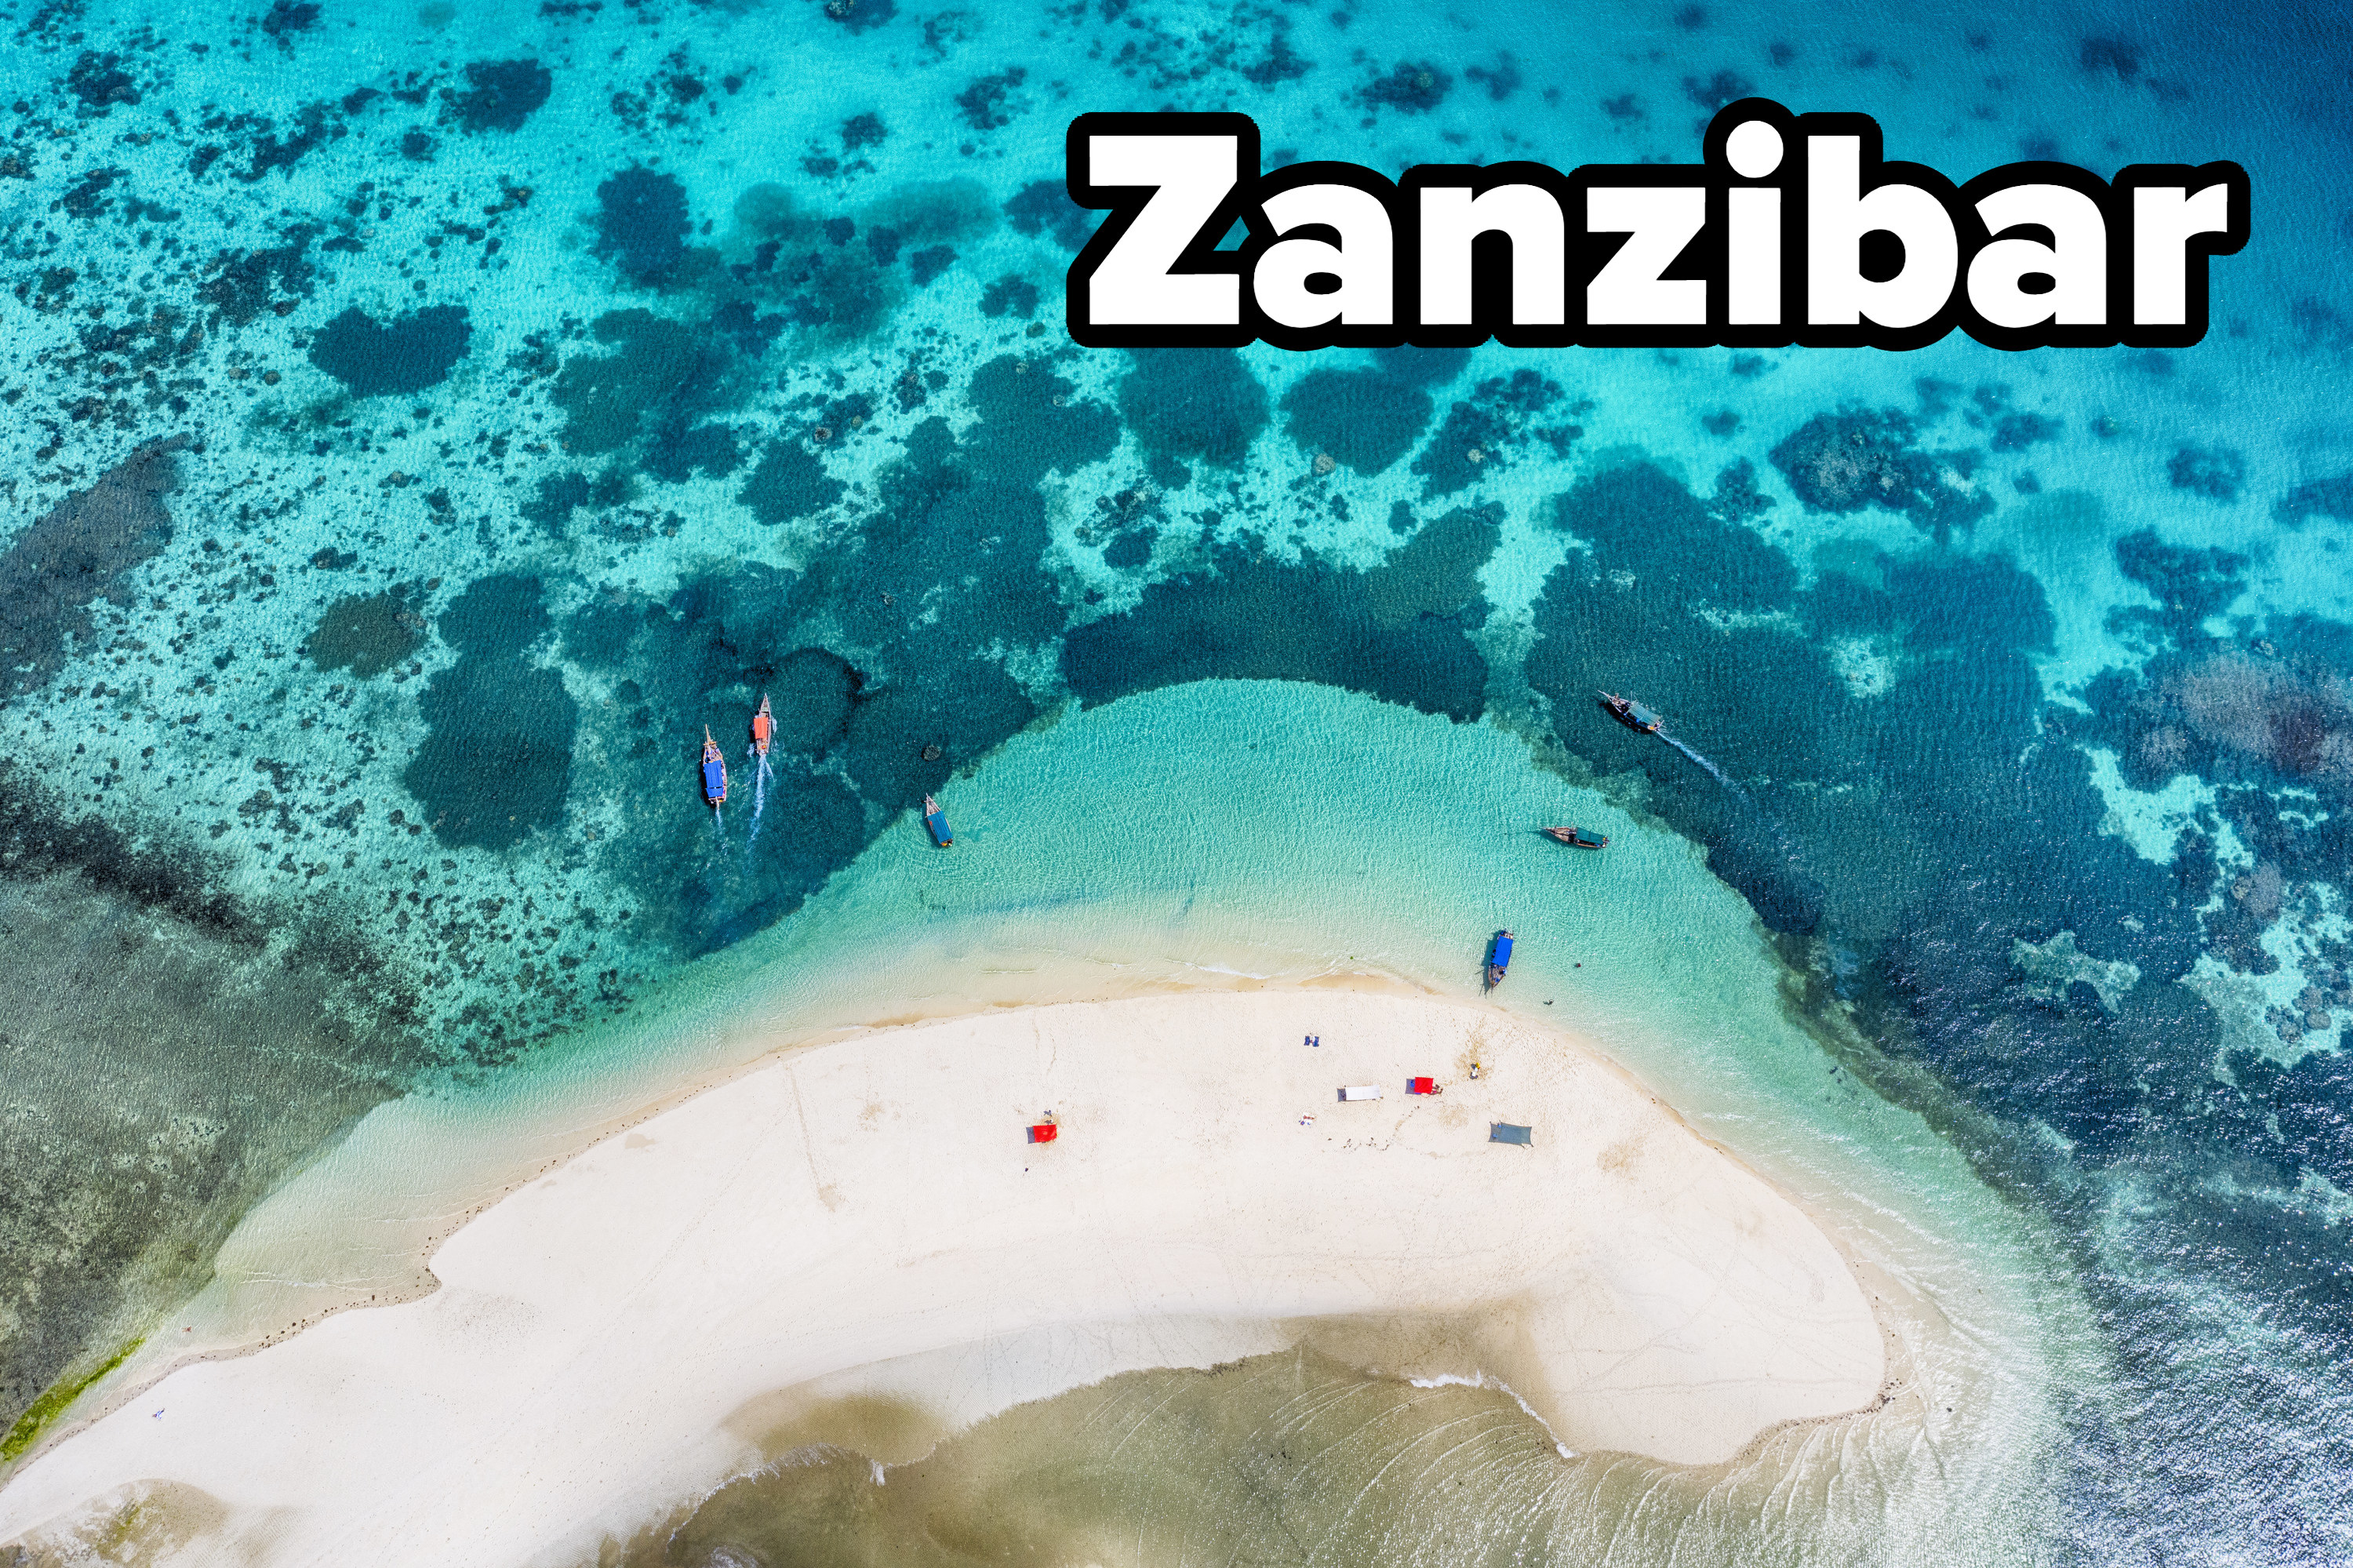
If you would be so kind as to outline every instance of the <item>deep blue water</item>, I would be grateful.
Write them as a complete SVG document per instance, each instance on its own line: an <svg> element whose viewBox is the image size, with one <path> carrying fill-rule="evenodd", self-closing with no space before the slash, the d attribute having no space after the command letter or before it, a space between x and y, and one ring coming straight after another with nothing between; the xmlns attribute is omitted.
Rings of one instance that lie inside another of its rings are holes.
<svg viewBox="0 0 2353 1568"><path fill-rule="evenodd" d="M2340 1049L2353 984L2344 889L2353 776L2353 432L2340 406L2353 341L2343 13L2039 6L1908 17L1859 6L898 6L893 0L363 6L281 1L256 15L15 0L2 22L0 534L0 1418L85 1371L195 1282L225 1227L319 1140L383 1097L495 1075L688 962L774 926L946 780L1052 712L1212 676L1320 682L1467 723L1489 715L1694 843L1767 927L1845 1068L1932 1118L1997 1189L2048 1224L2094 1309L2108 1380L2074 1408L2052 1560L2308 1563L2352 1557L2353 1075ZM1088 351L1062 332L1062 270L1092 222L1060 193L1062 130L1088 108L1244 108L1282 161L1691 161L1711 109L1745 93L1880 116L1891 152L1962 177L2008 160L2242 162L2254 185L2253 240L2214 266L2214 332L2190 349L1998 353L1957 341L1923 351ZM1678 753L1600 719L1590 693L1629 690L1670 716ZM706 723L735 754L736 796L714 823L692 768ZM772 778L741 756L759 693L779 716Z"/></svg>

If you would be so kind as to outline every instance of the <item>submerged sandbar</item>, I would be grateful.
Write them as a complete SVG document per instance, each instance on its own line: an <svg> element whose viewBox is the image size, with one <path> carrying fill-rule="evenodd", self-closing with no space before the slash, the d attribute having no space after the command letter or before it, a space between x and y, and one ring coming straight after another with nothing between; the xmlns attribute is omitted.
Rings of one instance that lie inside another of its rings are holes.
<svg viewBox="0 0 2353 1568"><path fill-rule="evenodd" d="M1507 1383L1571 1450L1620 1449L1685 1464L1725 1460L1770 1426L1868 1406L1885 1368L1880 1328L1840 1247L1792 1202L1572 1037L1476 1004L1363 990L1188 993L1004 1010L796 1050L597 1144L461 1228L431 1260L441 1287L425 1300L339 1315L259 1354L186 1367L29 1466L0 1497L0 1540L77 1515L136 1481L206 1499L199 1535L271 1562L310 1562L396 1541L438 1562L501 1564L587 1550L771 1456L744 1414L797 1389L853 1393L867 1368L938 1367L938 1387L911 1391L945 1426L1142 1364L1205 1365L1302 1337L1398 1376L1482 1376ZM1493 1121L1533 1127L1532 1146L1491 1143ZM1023 1135L1050 1111L1061 1131L1047 1145ZM1342 1086L1377 1084L1381 1099L1342 1103ZM1427 1074L1445 1093L1408 1097L1407 1078Z"/></svg>

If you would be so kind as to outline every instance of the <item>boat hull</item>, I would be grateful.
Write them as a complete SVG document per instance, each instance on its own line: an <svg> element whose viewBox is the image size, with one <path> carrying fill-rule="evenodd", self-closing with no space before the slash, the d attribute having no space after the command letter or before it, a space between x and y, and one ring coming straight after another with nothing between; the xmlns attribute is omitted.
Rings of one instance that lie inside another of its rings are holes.
<svg viewBox="0 0 2353 1568"><path fill-rule="evenodd" d="M1638 703L1611 694L1601 694L1599 699L1602 706L1620 722L1638 733L1654 735L1661 733L1663 721L1660 715Z"/></svg>
<svg viewBox="0 0 2353 1568"><path fill-rule="evenodd" d="M701 756L701 776L706 802L715 810L727 798L727 776L723 753L712 738L706 726L705 740Z"/></svg>
<svg viewBox="0 0 2353 1568"><path fill-rule="evenodd" d="M1505 977L1514 949L1514 938L1510 931L1497 933L1493 940L1485 973L1485 984L1490 990L1500 984Z"/></svg>

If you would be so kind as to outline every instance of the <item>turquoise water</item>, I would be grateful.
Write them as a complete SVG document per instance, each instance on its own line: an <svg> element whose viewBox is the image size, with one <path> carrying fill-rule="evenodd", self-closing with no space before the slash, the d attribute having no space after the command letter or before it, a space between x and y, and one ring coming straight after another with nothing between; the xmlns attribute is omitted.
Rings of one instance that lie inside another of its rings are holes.
<svg viewBox="0 0 2353 1568"><path fill-rule="evenodd" d="M1895 19L1880 8L1097 6L279 5L259 16L19 0L1 74L5 668L0 671L0 1415L84 1374L206 1284L230 1226L357 1122L315 1175L447 1129L574 1126L724 1064L755 1008L786 1029L950 1006L943 994L1080 994L1226 968L1295 978L1358 964L1452 988L1495 923L1522 930L1525 976L1702 1125L1829 1212L1883 1212L1932 1298L1952 1256L2000 1257L1969 1452L2027 1467L2005 1556L2306 1562L2345 1552L2351 1125L2339 1035L2353 989L2343 912L2348 456L2341 16L2038 8ZM1243 107L1286 158L1683 162L1713 101L1753 89L1796 107L1873 111L1901 155L1962 175L2025 154L2085 164L2236 158L2254 180L2255 239L2214 269L2214 334L2182 351L1331 354L1085 352L1060 331L1060 277L1085 223L1058 194L1062 129L1085 108ZM1567 863L1524 831L1571 804L1615 835L1606 854ZM1685 753L1626 735L1589 705L1598 686L1657 705ZM1879 505L1808 477L1849 448L1899 482ZM701 808L691 765L706 723L733 756L727 809ZM925 853L906 815L930 791L949 806L958 849ZM743 754L761 692L780 715L770 775ZM1850 1555L1827 1510L1789 1555ZM314 1238L365 1229L331 1204L304 1211Z"/></svg>
<svg viewBox="0 0 2353 1568"><path fill-rule="evenodd" d="M2054 1262L2054 1239L1982 1181L1926 1118L1867 1090L1856 1076L1891 1069L1850 1034L1825 1043L1788 1009L1778 966L1745 906L1685 841L1531 763L1524 737L1306 683L1207 681L1120 700L1016 737L943 792L963 853L940 854L911 821L883 836L793 919L680 973L636 1016L575 1036L479 1088L388 1105L269 1202L223 1252L217 1286L184 1312L207 1339L404 1287L419 1237L439 1234L477 1193L512 1181L678 1077L723 1071L796 1031L820 1037L839 1022L1189 987L1386 979L1465 999L1478 994L1479 933L1508 919L1520 938L1504 1001L1591 1040L1853 1241L1892 1336L1889 1403L1865 1418L1781 1433L1731 1466L1686 1468L1591 1454L1567 1463L1503 1391L1414 1396L1376 1379L1309 1425L1333 1441L1355 1432L1359 1397L1380 1413L1373 1462L1302 1473L1290 1526L1345 1558L1365 1520L1330 1504L1464 1407L1509 1411L1509 1462L1454 1454L1415 1487L1443 1488L1446 1552L1535 1530L1573 1558L1605 1542L1631 1563L1700 1545L1788 1561L1955 1548L1992 1562L2023 1553L2050 1522L2046 1477L2100 1368L2083 1294ZM1040 1543L1104 1527L1092 1494L1107 1475L1152 1495L1221 1486L1231 1451L1176 1433L1167 1473L1143 1477L1059 1436L1093 1396L1076 1393L976 1431L951 1468L1088 1476L1066 1510L1042 1510ZM1262 1531L1259 1505L1217 1494L1172 1520L1155 1500L1152 1562ZM776 1470L777 1519L800 1519L801 1487L872 1476L869 1462L808 1471L797 1455ZM1551 845L1526 824L1568 819L1611 833L1610 863ZM834 1501L850 1518L902 1508L898 1466ZM1256 1382L1216 1419L1237 1436L1288 1416L1254 1400L1288 1383ZM1192 1399L1198 1374L1174 1372L1121 1397ZM878 1522L858 1549L897 1562L909 1547ZM1969 1499L1992 1493L2019 1499L1999 1516L1974 1513ZM1785 1519L1773 1499L1821 1494ZM1004 1504L976 1498L975 1523Z"/></svg>

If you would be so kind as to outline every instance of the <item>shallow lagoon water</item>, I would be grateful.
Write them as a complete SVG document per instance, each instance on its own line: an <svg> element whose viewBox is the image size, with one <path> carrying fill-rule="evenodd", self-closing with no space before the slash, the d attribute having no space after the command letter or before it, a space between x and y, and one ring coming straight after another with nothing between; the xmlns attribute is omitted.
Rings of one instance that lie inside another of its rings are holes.
<svg viewBox="0 0 2353 1568"><path fill-rule="evenodd" d="M185 1313L218 1342L410 1287L415 1253L480 1192L525 1178L543 1159L684 1075L712 1076L786 1036L890 1017L1193 986L1311 985L1339 976L1476 995L1479 930L1507 918L1521 938L1504 1004L1585 1034L1850 1238L1893 1338L1888 1396L1869 1414L1772 1435L1732 1466L1687 1468L1595 1455L1565 1461L1504 1390L1423 1397L1323 1359L1313 1380L1341 1405L1314 1418L1332 1436L1378 1426L1377 1470L1423 1421L1485 1421L1515 1456L1497 1477L1483 1449L1431 1453L1422 1487L1477 1486L1447 1517L1574 1556L1602 1544L1645 1562L1686 1531L1795 1561L1823 1544L1968 1539L1990 1561L2021 1550L2045 1520L2033 1504L1959 1527L1969 1495L2037 1495L2081 1389L2096 1375L2083 1303L2033 1223L1986 1186L1922 1119L1862 1087L1791 1015L1763 934L1686 842L1530 764L1525 740L1491 726L1461 726L1306 683L1205 682L1125 699L1017 738L946 791L959 851L943 855L903 821L785 926L702 962L671 983L649 1026L624 1020L484 1088L387 1105L255 1213L222 1255L222 1282ZM1232 1456L1201 1433L1168 1432L1174 1472L1129 1476L1131 1461L1054 1443L1097 1395L1076 1393L976 1428L942 1464L1072 1472L1069 1517L1042 1503L1020 1530L1099 1531L1129 1506L1095 1489L1141 1486L1156 1518ZM1216 1384L1251 1392L1203 1421L1240 1435L1284 1419L1287 1359ZM796 1448L775 1467L780 1520L871 1467ZM1599 825L1627 868L1611 873L1525 828L1560 817ZM1151 1553L1205 1551L1189 1532L1257 1531L1245 1503L1218 1497ZM1313 1526L1343 1556L1364 1522L1345 1508ZM1363 1488L1369 1473L1330 1460L1307 1491ZM974 1475L975 1529L1006 1506L995 1482ZM1770 1517L1791 1489L1823 1491L1822 1512ZM1199 1391L1198 1372L1140 1373L1144 1387ZM861 1551L892 1552L892 1496ZM877 1505L841 1502L852 1522Z"/></svg>
<svg viewBox="0 0 2353 1568"><path fill-rule="evenodd" d="M2000 1247L1986 1431L2026 1436L2033 1542L1988 1558L2310 1561L2346 1550L2345 39L2334 12L2277 8L2218 22L2085 8L1894 19L1866 7L25 6L9 17L0 873L9 912L0 1414L72 1387L195 1297L232 1338L307 1302L214 1250L258 1199L419 1148L546 1151L636 1101L723 1069L757 995L773 1022L814 1030L873 1015L844 972L913 937L887 974L909 1011L1184 972L1308 975L1361 961L1422 983L1461 984L1493 904L1559 873L1609 887L1560 941L1525 948L1524 977L1743 1157L1845 1213L1874 1182L1919 1183L1939 1247ZM2215 270L2215 333L2196 349L1287 356L1268 350L1145 364L1071 348L1059 329L1060 275L1083 228L1058 201L1061 130L1081 108L1240 106L1271 148L1382 165L1690 157L1712 97L1756 90L1881 116L1891 149L1958 175L2017 157L2234 159L2255 184L2256 238ZM420 1211L455 1217L457 1181L302 1210L312 1278L396 1285ZM791 754L714 823L696 808L692 745L703 722L739 748L751 704L774 690ZM1591 782L1614 803L1617 842L1568 867L1521 832ZM1825 436L1923 482L1896 511L1801 482ZM1609 729L1591 684L1658 705L1737 786ZM1214 768L1188 725L1284 725L1288 776ZM1366 694L1334 706L1185 682L1280 676ZM923 853L903 813L938 790L966 842ZM38 592L58 541L88 563L85 595ZM1428 418L1359 430L1346 384ZM1368 748L1430 800L1331 770ZM996 793L1092 800L1084 833ZM1795 1558L1870 1552L1792 1526ZM1663 977L1636 1008L1599 976Z"/></svg>

